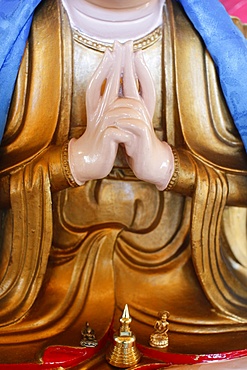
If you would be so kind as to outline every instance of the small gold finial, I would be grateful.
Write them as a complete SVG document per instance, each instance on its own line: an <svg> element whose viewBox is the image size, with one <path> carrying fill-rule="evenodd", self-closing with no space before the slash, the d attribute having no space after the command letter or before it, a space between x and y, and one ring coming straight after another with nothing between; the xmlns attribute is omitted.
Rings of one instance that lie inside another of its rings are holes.
<svg viewBox="0 0 247 370"><path fill-rule="evenodd" d="M96 339L94 331L90 326L88 322L87 321L84 330L81 331L82 336L82 340L80 341L80 345L84 347L95 347L99 344L98 343Z"/></svg>
<svg viewBox="0 0 247 370"><path fill-rule="evenodd" d="M159 315L159 320L157 320L154 326L154 332L150 336L149 344L153 347L160 348L164 348L168 346L169 342L168 337L169 323L167 320L169 316L170 315L168 311L161 311L163 312L159 312L158 317Z"/></svg>
<svg viewBox="0 0 247 370"><path fill-rule="evenodd" d="M119 335L122 336L132 336L132 333L129 326L132 320L130 317L128 307L128 305L126 304L121 318L120 319L121 324L122 324L119 330Z"/></svg>
<svg viewBox="0 0 247 370"><path fill-rule="evenodd" d="M129 314L128 304L126 304L121 318L120 319L121 325L118 333L113 336L114 342L110 349L108 355L107 353L106 359L110 365L120 368L127 368L136 365L140 361L141 355L139 351L136 346L136 339L131 330L130 329L130 324L132 320Z"/></svg>

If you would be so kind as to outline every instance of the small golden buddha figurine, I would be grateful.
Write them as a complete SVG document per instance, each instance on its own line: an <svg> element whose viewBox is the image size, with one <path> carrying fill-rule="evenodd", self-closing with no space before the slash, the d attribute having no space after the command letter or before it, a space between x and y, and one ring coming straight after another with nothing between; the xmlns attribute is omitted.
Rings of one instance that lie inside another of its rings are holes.
<svg viewBox="0 0 247 370"><path fill-rule="evenodd" d="M80 344L81 346L90 347L95 347L99 344L98 343L96 339L94 330L91 328L88 322L86 322L86 326L85 326L84 330L81 331L82 337L82 341L81 339Z"/></svg>
<svg viewBox="0 0 247 370"><path fill-rule="evenodd" d="M159 320L157 320L154 326L154 332L150 336L149 344L153 347L159 348L163 348L167 347L169 342L168 339L168 335L167 333L169 329L169 323L167 320L169 316L170 315L168 311L163 311L158 314L159 316Z"/></svg>
<svg viewBox="0 0 247 370"><path fill-rule="evenodd" d="M108 355L107 353L106 359L111 365L120 368L127 368L136 365L140 361L141 355L136 346L136 340L135 336L130 329L130 324L132 320L129 314L128 305L126 304L121 318L120 319L121 325L119 331L119 335L117 332L114 336L114 342L110 349Z"/></svg>

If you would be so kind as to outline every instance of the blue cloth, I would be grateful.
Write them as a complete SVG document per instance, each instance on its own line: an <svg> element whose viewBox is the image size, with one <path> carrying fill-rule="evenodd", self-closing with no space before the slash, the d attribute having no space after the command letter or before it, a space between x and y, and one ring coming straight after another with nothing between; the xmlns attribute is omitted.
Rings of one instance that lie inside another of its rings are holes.
<svg viewBox="0 0 247 370"><path fill-rule="evenodd" d="M246 150L247 152L247 42L244 36L234 24L222 4L217 0L179 0L192 23L201 36L207 48L213 59L217 69L223 93L233 119L243 141Z"/></svg>
<svg viewBox="0 0 247 370"><path fill-rule="evenodd" d="M32 20L32 17L34 10L41 0L0 0L0 140L1 142L7 118L9 108L17 75L29 32Z"/></svg>

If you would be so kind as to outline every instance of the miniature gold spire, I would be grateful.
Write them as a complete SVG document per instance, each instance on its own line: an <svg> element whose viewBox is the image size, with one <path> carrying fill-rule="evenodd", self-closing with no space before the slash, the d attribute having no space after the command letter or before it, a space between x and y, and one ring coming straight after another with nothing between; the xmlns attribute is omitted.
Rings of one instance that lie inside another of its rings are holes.
<svg viewBox="0 0 247 370"><path fill-rule="evenodd" d="M131 323L132 319L130 317L129 312L128 305L126 304L121 318L120 319L121 324L122 324L119 330L119 335L122 336L132 336L132 332L129 325Z"/></svg>
<svg viewBox="0 0 247 370"><path fill-rule="evenodd" d="M136 339L131 330L130 329L130 324L132 320L129 314L128 305L126 304L121 318L120 319L121 325L119 331L119 333L114 335L113 338L114 342L109 351L108 355L106 356L106 360L113 366L120 368L127 368L136 365L140 361L141 355L136 346Z"/></svg>

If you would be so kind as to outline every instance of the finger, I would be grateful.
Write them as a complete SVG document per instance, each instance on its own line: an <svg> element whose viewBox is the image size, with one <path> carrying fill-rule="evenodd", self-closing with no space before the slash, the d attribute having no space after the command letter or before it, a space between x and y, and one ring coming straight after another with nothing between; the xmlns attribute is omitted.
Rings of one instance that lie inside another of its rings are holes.
<svg viewBox="0 0 247 370"><path fill-rule="evenodd" d="M141 121L143 126L145 125L149 128L153 130L152 121L150 118L149 113L142 99L138 100L131 98L120 98L122 99L117 99L114 103L109 106L105 112L104 116L104 120L101 125L101 127L110 126L113 122L117 122L124 118L130 120L134 120Z"/></svg>
<svg viewBox="0 0 247 370"><path fill-rule="evenodd" d="M133 135L130 133L119 128L119 127L112 125L114 126L107 127L104 132L104 138L108 139L107 140L107 143L110 144L113 142L119 144L125 144L129 142L133 139Z"/></svg>
<svg viewBox="0 0 247 370"><path fill-rule="evenodd" d="M112 141L113 141L119 145L119 144L124 146L126 154L126 158L131 158L134 154L137 145L136 144L137 140L136 139L136 135L132 135L134 134L118 127L109 127L107 130L110 136Z"/></svg>
<svg viewBox="0 0 247 370"><path fill-rule="evenodd" d="M117 99L125 102L124 103L120 103L119 104L117 100L105 113L104 117L104 121L101 126L108 126L112 124L110 123L116 122L120 119L125 118L130 120L135 119L142 120L143 122L147 120L145 116L145 111L144 113L140 106L141 105L131 104L128 99L123 99ZM134 103L136 102L135 100Z"/></svg>
<svg viewBox="0 0 247 370"><path fill-rule="evenodd" d="M126 141L125 145L125 149L128 161L132 169L132 158L135 162L136 166L139 160L144 160L143 154L148 155L151 151L152 148L155 143L154 138L157 139L157 138L153 129L151 130L146 124L139 120L134 119L130 120L122 119L116 122L116 126L125 132L130 134L130 140Z"/></svg>
<svg viewBox="0 0 247 370"><path fill-rule="evenodd" d="M116 127L120 129L137 137L140 137L148 143L150 142L152 135L155 135L154 131L152 130L141 120L133 118L132 119L126 118L120 118L115 122Z"/></svg>
<svg viewBox="0 0 247 370"><path fill-rule="evenodd" d="M130 41L125 44L124 66L123 83L123 89L124 97L131 98L139 99L139 94L137 86L137 76L134 69L134 58L133 47L133 43L134 42Z"/></svg>
<svg viewBox="0 0 247 370"><path fill-rule="evenodd" d="M140 85L141 96L147 108L151 118L153 117L155 108L156 100L156 95L155 88L152 77L148 68L147 67L145 62L141 51L135 52L135 56L134 60L136 72Z"/></svg>
<svg viewBox="0 0 247 370"><path fill-rule="evenodd" d="M107 49L105 52L101 62L96 70L93 75L87 88L86 93L86 102L88 113L91 112L95 112L100 100L101 96L101 89L104 82L109 74L111 69L112 69L113 59L110 51Z"/></svg>
<svg viewBox="0 0 247 370"><path fill-rule="evenodd" d="M125 133L127 140L123 142L125 149L126 155L126 159L129 161L134 156L137 149L138 151L138 147L140 147L143 145L140 145L141 129L136 126L138 126L137 121L138 120L134 120L130 121L125 119L120 119L116 124L119 129L123 132L125 132Z"/></svg>
<svg viewBox="0 0 247 370"><path fill-rule="evenodd" d="M122 73L123 55L123 47L120 43L115 41L114 44L113 53L112 51L113 60L112 67L108 75L105 91L103 97L104 105L108 105L110 104L118 98L119 94L120 86L120 82Z"/></svg>

